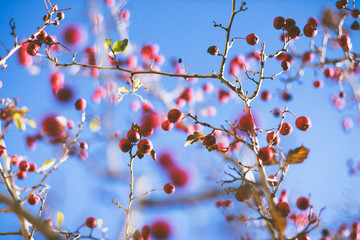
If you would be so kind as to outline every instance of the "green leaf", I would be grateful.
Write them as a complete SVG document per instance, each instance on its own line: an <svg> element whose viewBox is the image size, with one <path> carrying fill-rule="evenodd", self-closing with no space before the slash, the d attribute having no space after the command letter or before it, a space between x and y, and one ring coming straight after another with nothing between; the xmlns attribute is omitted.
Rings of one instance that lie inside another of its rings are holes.
<svg viewBox="0 0 360 240"><path fill-rule="evenodd" d="M303 145L300 147L289 151L286 157L286 162L289 164L294 164L301 163L307 158L310 151L310 150Z"/></svg>
<svg viewBox="0 0 360 240"><path fill-rule="evenodd" d="M105 38L105 39L104 45L106 50L107 52L110 48L112 43L112 40L107 38Z"/></svg>
<svg viewBox="0 0 360 240"><path fill-rule="evenodd" d="M125 51L126 48L128 44L128 39L123 39L125 40L119 41L114 42L113 46L112 47L113 52L116 54L118 54L124 51Z"/></svg>
<svg viewBox="0 0 360 240"><path fill-rule="evenodd" d="M52 159L46 160L38 170L40 172L45 171L49 169L55 164L55 160L57 159L54 158Z"/></svg>
<svg viewBox="0 0 360 240"><path fill-rule="evenodd" d="M59 227L63 224L64 216L62 212L58 211L57 212L57 226Z"/></svg>
<svg viewBox="0 0 360 240"><path fill-rule="evenodd" d="M126 87L122 86L123 87L119 87L116 92L119 94L121 94L123 92L130 92Z"/></svg>

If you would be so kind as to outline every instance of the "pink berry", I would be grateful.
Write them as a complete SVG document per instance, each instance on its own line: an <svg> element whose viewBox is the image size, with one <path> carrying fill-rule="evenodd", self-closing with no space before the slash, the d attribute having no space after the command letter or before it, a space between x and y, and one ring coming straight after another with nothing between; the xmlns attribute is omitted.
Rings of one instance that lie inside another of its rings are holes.
<svg viewBox="0 0 360 240"><path fill-rule="evenodd" d="M163 188L165 193L169 194L173 194L175 191L175 186L173 184L169 183L165 184Z"/></svg>
<svg viewBox="0 0 360 240"><path fill-rule="evenodd" d="M256 45L258 43L259 39L257 35L253 33L249 34L246 38L247 43L250 45Z"/></svg>
<svg viewBox="0 0 360 240"><path fill-rule="evenodd" d="M146 154L151 152L153 150L153 146L151 141L148 139L145 139L141 140L138 144L138 149L142 154Z"/></svg>
<svg viewBox="0 0 360 240"><path fill-rule="evenodd" d="M295 123L297 128L300 130L305 131L309 130L311 126L311 122L309 118L304 116L302 116L297 118Z"/></svg>
<svg viewBox="0 0 360 240"><path fill-rule="evenodd" d="M96 221L97 220L93 217L88 217L85 222L85 225L90 228L95 228L97 224Z"/></svg>
<svg viewBox="0 0 360 240"><path fill-rule="evenodd" d="M75 106L76 110L80 111L84 111L86 107L86 100L82 98L78 99L75 103Z"/></svg>

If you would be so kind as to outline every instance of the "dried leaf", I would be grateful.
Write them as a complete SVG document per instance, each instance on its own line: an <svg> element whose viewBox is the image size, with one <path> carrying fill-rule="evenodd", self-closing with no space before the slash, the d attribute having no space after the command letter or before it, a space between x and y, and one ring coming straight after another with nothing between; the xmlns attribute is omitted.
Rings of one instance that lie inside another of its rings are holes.
<svg viewBox="0 0 360 240"><path fill-rule="evenodd" d="M157 153L153 150L148 154L150 154L153 159L153 160L157 161L156 154Z"/></svg>
<svg viewBox="0 0 360 240"><path fill-rule="evenodd" d="M289 151L286 157L286 162L289 164L293 164L302 163L308 156L310 150L303 145L300 147Z"/></svg>
<svg viewBox="0 0 360 240"><path fill-rule="evenodd" d="M38 170L40 172L45 171L49 169L55 164L55 160L57 159L54 158L52 159L46 160Z"/></svg>
<svg viewBox="0 0 360 240"><path fill-rule="evenodd" d="M62 212L58 211L57 212L57 226L59 227L63 224L64 216Z"/></svg>
<svg viewBox="0 0 360 240"><path fill-rule="evenodd" d="M188 136L186 141L184 147L188 146L198 141L203 139L206 135L203 134L199 132L194 132L194 133Z"/></svg>

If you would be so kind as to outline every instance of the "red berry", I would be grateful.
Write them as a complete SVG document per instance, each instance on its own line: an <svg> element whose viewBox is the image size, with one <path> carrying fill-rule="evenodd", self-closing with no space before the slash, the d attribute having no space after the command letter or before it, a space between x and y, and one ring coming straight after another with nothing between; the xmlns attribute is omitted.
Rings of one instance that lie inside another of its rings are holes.
<svg viewBox="0 0 360 240"><path fill-rule="evenodd" d="M37 167L38 166L34 163L31 163L28 170L29 172L33 172L36 171Z"/></svg>
<svg viewBox="0 0 360 240"><path fill-rule="evenodd" d="M80 148L84 150L87 150L88 148L88 144L85 142L80 142L79 145Z"/></svg>
<svg viewBox="0 0 360 240"><path fill-rule="evenodd" d="M265 101L266 101L270 100L272 96L271 93L265 90L261 92L260 98Z"/></svg>
<svg viewBox="0 0 360 240"><path fill-rule="evenodd" d="M133 129L130 129L127 133L127 138L129 141L134 143L138 141L138 139L139 141L141 137L139 133L139 132Z"/></svg>
<svg viewBox="0 0 360 240"><path fill-rule="evenodd" d="M288 36L292 38L297 38L300 34L300 29L296 26L292 27L289 31L288 29Z"/></svg>
<svg viewBox="0 0 360 240"><path fill-rule="evenodd" d="M310 17L307 22L307 24L311 24L317 27L319 23L319 21L314 17Z"/></svg>
<svg viewBox="0 0 360 240"><path fill-rule="evenodd" d="M280 213L285 217L287 217L290 213L290 207L288 203L286 202L279 202L276 206Z"/></svg>
<svg viewBox="0 0 360 240"><path fill-rule="evenodd" d="M272 175L271 175L267 177L269 178L268 179L267 181L269 185L275 187L273 186L277 186L278 182L278 180L276 176Z"/></svg>
<svg viewBox="0 0 360 240"><path fill-rule="evenodd" d="M85 222L85 225L90 228L95 228L97 224L96 221L97 220L93 217L88 217Z"/></svg>
<svg viewBox="0 0 360 240"><path fill-rule="evenodd" d="M258 158L260 159L264 162L269 161L273 158L274 154L272 149L269 147L264 147L260 149L258 153Z"/></svg>
<svg viewBox="0 0 360 240"><path fill-rule="evenodd" d="M121 139L119 143L119 147L122 152L126 152L130 151L131 147L132 149L132 145L131 142L126 138L122 138L124 139Z"/></svg>
<svg viewBox="0 0 360 240"><path fill-rule="evenodd" d="M330 78L334 77L335 72L334 69L330 68L326 68L324 71L324 73L325 77Z"/></svg>
<svg viewBox="0 0 360 240"><path fill-rule="evenodd" d="M360 16L360 11L358 9L354 9L351 11L351 15L355 18L359 18Z"/></svg>
<svg viewBox="0 0 360 240"><path fill-rule="evenodd" d="M309 130L311 126L311 122L309 118L304 116L302 116L297 118L295 123L297 128L300 130L305 131Z"/></svg>
<svg viewBox="0 0 360 240"><path fill-rule="evenodd" d="M275 132L272 132L268 134L266 140L267 138L267 142L269 143L272 142L272 145L276 145L279 144L280 140L280 136L278 135L275 136Z"/></svg>
<svg viewBox="0 0 360 240"><path fill-rule="evenodd" d="M145 137L149 137L153 134L154 130L154 128L146 126L147 125L144 125L140 127L139 132L141 135L141 136Z"/></svg>
<svg viewBox="0 0 360 240"><path fill-rule="evenodd" d="M343 35L338 39L338 43L342 48L346 49L350 47L351 43L349 36L345 35Z"/></svg>
<svg viewBox="0 0 360 240"><path fill-rule="evenodd" d="M296 23L294 19L288 18L285 20L285 24L284 27L286 31L288 31L292 28L296 26Z"/></svg>
<svg viewBox="0 0 360 240"><path fill-rule="evenodd" d="M299 199L298 197L297 203L296 201L297 207L301 210L306 210L310 205L309 199L304 197L300 197Z"/></svg>
<svg viewBox="0 0 360 240"><path fill-rule="evenodd" d="M286 61L282 61L281 66L283 70L284 71L288 71L290 68L290 62Z"/></svg>
<svg viewBox="0 0 360 240"><path fill-rule="evenodd" d="M65 42L69 44L73 44L74 45L79 43L81 39L81 31L79 27L77 26L69 26L64 32L63 39L64 37Z"/></svg>
<svg viewBox="0 0 360 240"><path fill-rule="evenodd" d="M153 146L151 141L148 139L145 139L141 140L138 144L138 149L142 154L146 154L151 152L153 150Z"/></svg>
<svg viewBox="0 0 360 240"><path fill-rule="evenodd" d="M53 137L57 137L61 135L63 132L65 128L63 124L61 123L57 117L52 116L48 116L43 120L41 125L42 131L45 135Z"/></svg>
<svg viewBox="0 0 360 240"><path fill-rule="evenodd" d="M249 200L253 195L255 191L255 190L251 185L246 183L246 184L241 185L238 189L235 195L235 197L238 201L243 202Z"/></svg>
<svg viewBox="0 0 360 240"><path fill-rule="evenodd" d="M275 29L279 30L280 29L284 27L285 25L285 19L283 17L279 16L275 18L274 21L273 25Z"/></svg>
<svg viewBox="0 0 360 240"><path fill-rule="evenodd" d="M169 183L165 184L163 188L165 193L169 194L173 194L175 191L175 186L173 184Z"/></svg>
<svg viewBox="0 0 360 240"><path fill-rule="evenodd" d="M203 145L207 146L208 147L213 146L216 142L216 140L214 136L212 135L206 135L203 140Z"/></svg>
<svg viewBox="0 0 360 240"><path fill-rule="evenodd" d="M283 135L289 135L292 131L292 126L288 123L282 123L280 130L280 134Z"/></svg>
<svg viewBox="0 0 360 240"><path fill-rule="evenodd" d="M246 38L247 43L250 45L256 45L258 43L259 39L257 35L253 33L249 34Z"/></svg>
<svg viewBox="0 0 360 240"><path fill-rule="evenodd" d="M28 54L32 56L38 55L36 54L39 52L40 46L37 44L33 42L31 42L27 44L27 48L26 49Z"/></svg>
<svg viewBox="0 0 360 240"><path fill-rule="evenodd" d="M27 175L27 172L25 171L18 171L17 174L16 173L18 179L25 179Z"/></svg>
<svg viewBox="0 0 360 240"><path fill-rule="evenodd" d="M165 131L169 131L173 128L174 124L168 120L164 120L161 125L162 129Z"/></svg>
<svg viewBox="0 0 360 240"><path fill-rule="evenodd" d="M316 88L321 88L323 86L323 82L320 80L316 80L313 82L313 86Z"/></svg>
<svg viewBox="0 0 360 240"><path fill-rule="evenodd" d="M27 162L29 161L24 160L20 162L19 165L19 169L20 171L24 171L25 172L29 170L30 166L31 165Z"/></svg>
<svg viewBox="0 0 360 240"><path fill-rule="evenodd" d="M42 41L44 41L47 35L47 33L43 30L36 36L37 40Z"/></svg>
<svg viewBox="0 0 360 240"><path fill-rule="evenodd" d="M161 154L159 158L159 162L162 166L166 168L169 168L175 165L174 164L172 157L169 153L164 153L162 154Z"/></svg>
<svg viewBox="0 0 360 240"><path fill-rule="evenodd" d="M241 129L241 130L246 131L250 131L254 129L255 125L253 119L250 115L245 115L241 117L239 121L239 125Z"/></svg>
<svg viewBox="0 0 360 240"><path fill-rule="evenodd" d="M82 98L78 99L75 103L75 106L76 110L80 111L84 111L86 107L86 100Z"/></svg>
<svg viewBox="0 0 360 240"><path fill-rule="evenodd" d="M165 239L169 237L171 233L171 228L167 221L158 220L160 221L157 221L151 225L151 232L154 237L158 239Z"/></svg>
<svg viewBox="0 0 360 240"><path fill-rule="evenodd" d="M28 203L31 205L37 205L37 203L38 203L40 199L39 196L35 195L36 194L31 194L27 199Z"/></svg>
<svg viewBox="0 0 360 240"><path fill-rule="evenodd" d="M168 116L168 120L172 123L177 123L181 120L182 112L180 110L176 109L171 109L168 113L167 118Z"/></svg>
<svg viewBox="0 0 360 240"><path fill-rule="evenodd" d="M177 167L172 167L169 169L169 173L171 180L171 182L176 186L180 187L184 186L188 183L189 179L189 174L185 171Z"/></svg>
<svg viewBox="0 0 360 240"><path fill-rule="evenodd" d="M56 96L57 100L59 100L61 102L65 103L70 101L73 97L73 92L72 88L68 86L63 86L65 87L60 88L57 92L55 96Z"/></svg>
<svg viewBox="0 0 360 240"><path fill-rule="evenodd" d="M297 238L297 240L310 240L310 239L307 234L303 233L301 234L299 234Z"/></svg>
<svg viewBox="0 0 360 240"><path fill-rule="evenodd" d="M318 32L318 31L315 25L311 24L306 24L304 27L303 32L304 30L304 35L311 38L316 36Z"/></svg>
<svg viewBox="0 0 360 240"><path fill-rule="evenodd" d="M302 56L302 61L304 62L308 62L312 60L313 58L313 53L311 52L305 52Z"/></svg>

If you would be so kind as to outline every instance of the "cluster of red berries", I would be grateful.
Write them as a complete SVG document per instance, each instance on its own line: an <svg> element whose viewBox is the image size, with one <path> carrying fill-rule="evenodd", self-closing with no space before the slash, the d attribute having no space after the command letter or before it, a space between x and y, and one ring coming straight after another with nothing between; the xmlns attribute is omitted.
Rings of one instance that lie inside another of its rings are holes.
<svg viewBox="0 0 360 240"><path fill-rule="evenodd" d="M176 109L172 109L168 112L167 117L167 119L162 122L161 125L162 129L166 131L170 131L173 128L174 124L175 124L181 121L182 113L180 110Z"/></svg>
<svg viewBox="0 0 360 240"><path fill-rule="evenodd" d="M120 140L119 145L120 150L124 152L129 152L132 148L136 142L138 142L137 147L138 145L138 151L143 154L145 154L149 153L153 150L153 146L151 141L149 139L145 139L139 140L141 139L141 135L140 134L137 130L133 129L130 129L127 133L127 138L124 138Z"/></svg>
<svg viewBox="0 0 360 240"><path fill-rule="evenodd" d="M27 172L35 172L37 168L37 165L34 163L30 163L26 160L23 160L19 162L18 157L17 155L13 155L11 158L11 162L13 165L17 165L18 164L19 171L16 174L18 179L25 179L27 175Z"/></svg>

